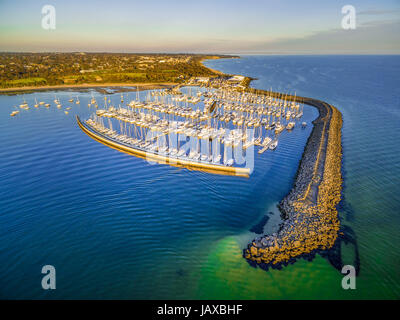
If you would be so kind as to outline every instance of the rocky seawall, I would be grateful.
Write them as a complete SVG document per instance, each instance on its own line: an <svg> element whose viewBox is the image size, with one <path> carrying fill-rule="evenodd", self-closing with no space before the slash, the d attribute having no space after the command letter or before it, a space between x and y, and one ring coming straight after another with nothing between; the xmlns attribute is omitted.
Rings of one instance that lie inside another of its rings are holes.
<svg viewBox="0 0 400 320"><path fill-rule="evenodd" d="M312 258L319 251L331 248L338 237L340 224L338 217L337 206L341 198L342 179L341 170L342 155L341 138L342 117L340 112L333 106L325 102L316 99L290 96L288 100L296 100L315 107L320 111L317 119L313 121L314 126L306 145L297 172L292 190L278 205L284 220L277 233L258 237L249 243L243 254L250 264L266 269L270 267L279 268L295 261L299 257ZM279 92L273 95L280 96Z"/></svg>

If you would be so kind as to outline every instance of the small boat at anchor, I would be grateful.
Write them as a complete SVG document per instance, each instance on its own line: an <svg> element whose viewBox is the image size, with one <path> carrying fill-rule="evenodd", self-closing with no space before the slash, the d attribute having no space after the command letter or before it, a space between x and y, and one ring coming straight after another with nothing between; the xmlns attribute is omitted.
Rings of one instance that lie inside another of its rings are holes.
<svg viewBox="0 0 400 320"><path fill-rule="evenodd" d="M276 149L276 148L278 145L278 140L274 140L269 146L270 149L272 150Z"/></svg>

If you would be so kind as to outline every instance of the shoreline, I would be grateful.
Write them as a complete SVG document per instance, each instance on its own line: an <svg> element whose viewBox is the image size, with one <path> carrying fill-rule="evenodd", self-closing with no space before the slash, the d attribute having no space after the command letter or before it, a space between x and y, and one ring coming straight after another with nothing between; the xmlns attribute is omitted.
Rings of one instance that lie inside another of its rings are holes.
<svg viewBox="0 0 400 320"><path fill-rule="evenodd" d="M204 57L200 59L199 62L201 65L214 73L216 73L218 75L225 76L229 76L229 74L226 74L218 70L210 68L210 67L205 66L203 62L206 60L211 60L228 59L237 59L240 57L234 58L230 58L212 57Z"/></svg>
<svg viewBox="0 0 400 320"><path fill-rule="evenodd" d="M0 88L0 94L19 92L28 91L43 91L54 90L77 89L86 89L108 87L108 88L117 87L119 88L124 87L138 87L139 90L160 89L171 88L178 84L176 83L171 83L167 82L165 83L108 83L80 84L62 85L40 86L32 86L9 88Z"/></svg>
<svg viewBox="0 0 400 320"><path fill-rule="evenodd" d="M69 84L52 85L38 86L24 86L18 87L0 88L0 95L10 93L17 93L25 91L40 91L53 90L76 89L85 89L107 87L133 87L131 86L139 87L139 90L160 89L171 88L178 85L182 85L182 83L174 82L138 82L132 83L124 82L122 83L91 83ZM201 57L197 62L198 64L212 72L216 76L229 76L229 75L217 70L206 67L203 63L204 60L230 59L241 58L238 56L216 56L211 55L206 57Z"/></svg>

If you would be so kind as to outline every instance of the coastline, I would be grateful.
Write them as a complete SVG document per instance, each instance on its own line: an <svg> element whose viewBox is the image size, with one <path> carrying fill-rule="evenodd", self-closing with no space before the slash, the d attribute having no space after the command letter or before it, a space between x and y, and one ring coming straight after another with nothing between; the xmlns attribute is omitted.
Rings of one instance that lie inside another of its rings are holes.
<svg viewBox="0 0 400 320"><path fill-rule="evenodd" d="M239 57L220 57L217 56L213 57L204 57L199 60L199 62L201 65L214 73L215 73L222 76L228 76L228 74L226 74L218 70L210 68L210 67L205 66L203 62L206 60L211 60L228 59L238 59Z"/></svg>
<svg viewBox="0 0 400 320"><path fill-rule="evenodd" d="M35 86L24 86L16 87L0 88L0 95L3 94L17 93L25 91L29 91L31 92L38 91L53 90L76 89L85 89L107 87L133 87L131 86L139 87L139 90L160 89L171 88L177 85L183 85L179 82L132 82L134 83L126 82L108 82L102 83L94 82L92 83L68 84L53 85ZM212 55L208 56L202 56L195 62L202 67L207 69L212 73L211 77L214 76L230 76L220 71L216 70L206 67L203 63L204 60L212 60L229 58L230 59L239 58L239 56L225 56Z"/></svg>
<svg viewBox="0 0 400 320"><path fill-rule="evenodd" d="M100 83L88 84L63 85L41 86L32 86L9 88L0 88L0 94L28 91L42 91L53 90L76 89L88 89L92 88L113 87L119 87L117 88L126 87L138 87L139 90L143 90L160 89L171 88L178 83L166 83L104 83L98 84Z"/></svg>

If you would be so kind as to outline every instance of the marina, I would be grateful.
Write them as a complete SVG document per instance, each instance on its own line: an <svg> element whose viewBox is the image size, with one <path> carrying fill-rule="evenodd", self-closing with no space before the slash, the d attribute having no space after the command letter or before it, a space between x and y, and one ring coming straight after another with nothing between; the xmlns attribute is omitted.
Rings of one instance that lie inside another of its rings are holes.
<svg viewBox="0 0 400 320"><path fill-rule="evenodd" d="M288 130L289 121L283 116L282 123L285 127L275 141L275 131L263 129L262 138L272 138L269 147L262 153L263 146L253 145L241 149L242 153L255 149L255 169L246 179L224 174L209 174L203 169L189 171L172 165L150 165L138 156L133 157L104 146L88 137L78 128L76 115L85 126L87 120L99 117L107 126L110 119L116 132L120 132L120 119L96 116L96 111L122 108L131 111L158 112L129 107L129 102L154 103L158 96L158 102L186 107L185 96L201 98L196 104L187 103L189 108L203 112L205 96L197 91L216 91L202 87L182 87L180 94L155 90L123 93L124 105L119 106L122 94L116 90L104 95L101 90L57 90L2 96L2 137L13 136L4 140L2 152L3 206L2 224L7 232L3 233L2 252L11 251L3 260L4 288L12 297L47 298L34 278L21 288L26 268L34 270L39 263L48 258L57 266L65 266L69 283L53 294L58 298L213 298L325 298L374 297L395 297L398 291L395 258L395 243L398 222L394 215L397 198L392 199L390 193L383 192L387 180L394 189L393 171L396 155L386 148L364 149L374 129L381 138L387 133L387 128L376 128L375 117L365 119L379 109L380 116L395 133L395 97L388 98L388 106L384 108L379 98L397 90L395 86L376 87L370 92L365 84L356 82L353 73L340 74L340 67L346 60L349 71L354 64L354 58L314 57L290 57L297 62L290 67L291 74L306 76L307 81L299 85L296 99L303 109L303 114L292 130ZM322 138L335 142L339 118L329 124L334 128L323 135L324 122L317 121L320 111L298 96L310 96L330 102L343 113L343 148L346 186L343 191L347 199L335 211L329 210L337 201L339 181L332 180L337 174L338 149L322 147L318 166L315 161ZM252 82L258 88L269 88L271 83L284 92L295 86L296 78L281 72L278 65L288 64L289 57L269 57L251 57L217 63L231 66L229 73L249 73L265 82ZM356 281L369 290L350 293L341 289L342 274L335 268L343 263L356 265L361 262L361 275ZM383 68L379 66L380 57L373 57L358 65L357 71L370 81L378 80ZM380 284L389 277L394 277L395 283L392 291ZM361 98L349 89L349 83L356 83L356 92L366 92ZM394 77L398 58L397 62L385 63ZM99 278L104 279L104 287L93 293ZM79 277L83 264L87 267L89 277ZM190 117L171 116L176 121L193 121ZM355 231L357 241L349 239L349 226ZM373 257L379 257L386 264L371 264ZM304 73L311 65L318 65L317 72ZM238 165L226 166L221 155L220 166L232 169ZM363 161L372 153L377 162ZM320 175L323 181L314 180L310 186L310 178ZM231 120L227 125L231 129L237 128ZM125 276L115 280L115 271ZM267 66L276 65L275 69L265 69L264 60ZM55 97L60 101L61 109L54 103ZM333 74L336 80L326 78L326 74ZM259 230L251 231L256 223L260 225ZM265 95L278 99L272 91ZM371 239L371 233L384 240ZM127 278L134 282L134 286L127 285ZM23 260L23 265L16 264L17 258ZM9 116L12 111L19 111L14 117ZM121 140L116 140L118 149L122 144ZM180 141L180 148L189 141ZM24 249L27 256L18 256ZM25 101L29 108L19 106ZM61 253L53 248L63 248Z"/></svg>
<svg viewBox="0 0 400 320"><path fill-rule="evenodd" d="M400 85L400 1L303 1L184 1L18 1L0 0L2 33L0 60L0 299L9 301L72 300L129 300L139 306L131 311L149 318L195 318L209 315L249 319L269 316L276 301L307 301L347 300L398 300L400 296L399 248L400 210ZM306 303L305 308L273 308L282 314L317 311Z"/></svg>
<svg viewBox="0 0 400 320"><path fill-rule="evenodd" d="M267 92L262 94L223 89L196 91L192 96L192 88L189 88L189 95L167 95L165 91L153 91L148 93L146 101L132 100L125 107L108 105L107 97L104 97L104 108L100 110L93 96L88 106L93 105L98 109L85 121L77 120L81 129L90 136L105 144L137 156L164 163L180 165L193 169L203 169L212 173L231 174L241 176L249 176L252 168L246 167L246 151L258 147L258 154L277 148L279 135L285 130L292 130L303 114L303 106L295 100L288 102L286 94L279 98L270 96Z"/></svg>
<svg viewBox="0 0 400 320"><path fill-rule="evenodd" d="M88 108L94 107L95 111L85 121L77 116L77 124L84 132L94 139L110 147L132 155L162 164L184 167L193 170L200 170L216 174L223 174L247 177L253 171L254 158L249 161L249 157L254 157L254 152L261 154L268 150L272 151L277 148L279 137L283 131L291 131L295 126L304 127L305 122L299 124L303 114L304 104L294 97L286 94L275 95L268 91L250 92L226 86L219 88L208 86L187 86L182 94L179 87L171 89L148 90L144 99L140 100L138 88L135 93L135 99L130 100L122 94L117 108L107 96L103 96L103 108L99 108L99 102L92 93L87 104ZM53 103L39 102L35 96L33 104L35 108L54 106L68 116L72 104L80 105L79 97L74 98L70 95L66 103L71 106L64 106L55 93ZM29 103L23 97L23 102L18 107L23 110L29 110ZM9 116L16 117L21 110L14 110Z"/></svg>
<svg viewBox="0 0 400 320"><path fill-rule="evenodd" d="M216 174L240 176L248 178L254 168L254 162L247 162L247 152L252 156L277 149L280 135L285 131L291 132L302 119L305 103L318 109L319 114L306 147L298 172L296 186L287 197L281 201L279 207L285 219L277 233L254 239L243 252L243 256L250 262L265 268L286 265L294 259L305 254L314 254L316 250L332 248L337 238L340 226L337 216L336 204L340 201L341 179L340 169L341 155L341 143L340 139L341 115L334 106L315 99L263 90L250 89L240 90L222 86L221 88L199 87L188 87L185 94L174 88L175 93L159 90L147 91L145 99L141 100L137 90L135 99L129 101L120 93L120 104L127 100L126 105L115 107L109 97L103 96L104 107L100 109L93 92L87 107L96 109L85 121L76 116L79 128L91 138L113 149L153 162ZM59 110L62 106L60 100L55 96L54 103ZM25 97L19 108L29 110ZM303 129L308 125L303 120L300 125ZM68 114L71 107L67 107L63 113ZM68 102L73 103L74 99L70 98ZM309 168L314 168L311 173Z"/></svg>
<svg viewBox="0 0 400 320"><path fill-rule="evenodd" d="M103 235L111 235L112 243L127 241L126 250L137 274L145 280L129 296L163 297L174 281L192 281L178 274L201 274L200 269L208 253L208 246L238 229L231 221L238 221L239 228L246 232L257 218L267 194L277 197L287 189L286 183L295 173L293 169L300 159L305 144L313 126L311 122L318 116L315 108L304 105L302 120L310 124L304 131L297 122L293 131L284 130L279 135L279 144L275 150L268 149L260 155L261 146L250 145L244 152L254 151L255 160L253 172L245 178L219 171L216 175L204 168L193 169L192 160L189 166L173 164L158 164L155 160L150 162L104 145L82 131L77 123L77 115L83 124L100 110L104 109L104 97L107 96L107 107L119 105L121 99L119 91L110 89L105 96L102 90L62 90L25 94L25 101L32 107L36 100L50 104L47 109L44 105L26 110L22 109L16 117L9 117L14 105L19 106L23 101L22 95L1 96L6 114L3 118L10 135L28 146L21 151L21 143L6 143L5 158L10 165L4 168L12 174L4 181L10 185L15 174L22 174L28 160L30 164L24 192L31 200L30 204L39 220L40 205L45 205L44 198L56 201L55 209L46 211L46 219L57 216L57 211L61 212L56 224L64 229L79 220L99 219L96 228ZM133 100L147 103L147 99L182 99L183 95L199 97L201 101L190 107L203 111L205 97L196 92L214 91L203 87L187 87L180 88L181 93L173 95L154 90L124 92L124 108L134 110L127 105ZM117 248L113 245L103 251L106 267L89 262L89 270L98 269L97 275L108 269L112 270L114 261L128 274L129 268L118 259L110 259ZM60 231L60 237L56 239L58 247L66 247L67 256L78 252L69 245L77 237ZM163 285L157 287L156 293L146 289L155 274ZM40 173L47 169L50 180L40 188ZM64 261L61 256L55 263L64 264L75 273L72 262ZM104 248L103 238L96 233L93 243ZM163 239L162 255L156 254L158 239ZM68 101L71 95L80 99L80 105L73 104ZM118 119L111 118L114 130L120 130ZM89 256L86 245L81 245L77 251ZM239 247L235 254L247 265ZM222 156L220 166L229 170L238 167L224 165ZM113 293L99 293L99 295L119 296L120 291ZM22 158L11 160L17 149ZM63 108L58 109L54 101L56 96ZM58 296L69 296L68 292L59 290ZM18 204L18 211L26 213L26 208ZM93 98L99 106L88 105ZM179 290L173 296L180 296L179 291L188 294L187 290ZM115 226L115 233L107 230L111 225ZM138 255L132 253L133 246L138 248ZM83 289L81 297L86 296L89 290ZM270 130L268 136L274 139L274 131ZM180 148L189 141L180 141ZM108 216L111 223L102 223ZM180 106L185 106L186 101L179 101ZM200 261L198 265L192 265L195 260ZM140 213L129 213L131 209ZM63 114L69 108L69 115ZM129 207L123 210L124 203ZM51 231L60 228L50 227ZM107 123L109 118L102 117ZM75 200L70 203L71 195ZM93 194L88 196L86 190Z"/></svg>

